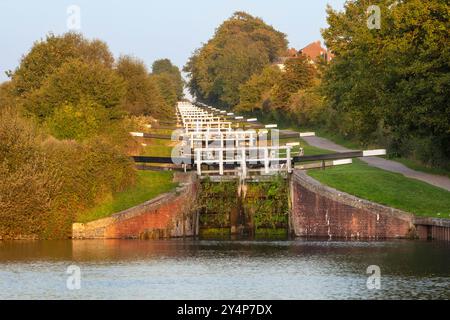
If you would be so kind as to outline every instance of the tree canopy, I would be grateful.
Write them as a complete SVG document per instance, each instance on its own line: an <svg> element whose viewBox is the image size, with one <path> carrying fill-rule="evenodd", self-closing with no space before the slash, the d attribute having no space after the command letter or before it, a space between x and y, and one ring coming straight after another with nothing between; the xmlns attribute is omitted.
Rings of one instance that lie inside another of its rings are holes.
<svg viewBox="0 0 450 320"><path fill-rule="evenodd" d="M184 97L184 86L185 84L180 71L178 67L172 64L172 62L168 59L161 59L155 61L152 66L152 74L157 76L161 75L172 83L170 83L171 90L175 90L176 98L178 101Z"/></svg>
<svg viewBox="0 0 450 320"><path fill-rule="evenodd" d="M343 133L355 136L359 139L368 142L373 141L378 134L388 137L391 147L401 153L415 148L426 138L426 156L431 162L443 157L450 158L450 81L449 64L450 60L449 33L449 6L446 0L411 0L403 1L381 0L376 3L381 7L382 21L381 29L367 29L367 1L348 1L341 12L327 8L329 27L322 32L327 45L335 54L335 58L325 72L323 86L327 101L340 119L351 119L351 121L340 121L338 127Z"/></svg>
<svg viewBox="0 0 450 320"><path fill-rule="evenodd" d="M254 17L244 12L236 12L232 17L224 22L216 31L214 37L205 44L192 55L184 69L188 74L190 79L188 85L191 94L202 101L226 107L231 107L239 104L239 86L248 81L253 74L261 72L265 67L275 61L278 56L287 49L286 35L266 24L262 19Z"/></svg>
<svg viewBox="0 0 450 320"><path fill-rule="evenodd" d="M306 89L316 86L318 73L316 67L311 64L304 55L289 59L285 63L282 71L277 65L272 65L265 67L261 73L254 74L246 83L240 86L239 95L240 102L235 109L237 111L247 112L262 111L273 114L278 113L282 114L284 118L292 120L297 119L298 112L297 108L312 110L317 110L319 98L308 95L308 99L299 99L302 92L304 94ZM306 116L302 119L308 119Z"/></svg>
<svg viewBox="0 0 450 320"><path fill-rule="evenodd" d="M66 62L73 59L78 59L88 63L95 63L102 64L111 69L114 59L107 45L103 42L99 40L87 40L81 34L69 32L61 36L50 34L43 40L35 42L30 52L23 57L18 68L15 71L12 76L15 86L15 90L18 95L25 95L40 87L46 78L53 73Z"/></svg>
<svg viewBox="0 0 450 320"><path fill-rule="evenodd" d="M164 111L170 109L161 93L161 92L157 82L150 76L146 67L141 60L128 56L123 56L119 58L116 68L117 72L126 81L126 94L123 103L123 107L128 113L136 116L141 115L152 116L156 118L163 116L164 118L168 116Z"/></svg>

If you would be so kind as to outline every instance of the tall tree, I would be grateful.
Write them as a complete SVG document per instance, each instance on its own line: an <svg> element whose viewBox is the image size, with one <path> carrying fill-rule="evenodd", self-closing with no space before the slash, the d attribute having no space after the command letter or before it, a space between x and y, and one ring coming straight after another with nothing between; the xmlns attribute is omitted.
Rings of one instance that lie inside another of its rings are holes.
<svg viewBox="0 0 450 320"><path fill-rule="evenodd" d="M47 35L46 39L41 41L35 42L29 53L24 56L21 61L19 66L12 75L16 94L22 96L27 95L41 86L45 79L65 63L73 59L78 59L88 63L99 63L111 69L114 60L112 55L105 43L99 40L87 40L81 34L73 33L67 33L60 36L51 34Z"/></svg>
<svg viewBox="0 0 450 320"><path fill-rule="evenodd" d="M181 73L178 67L172 64L172 62L168 59L161 59L155 61L152 66L152 74L155 75L165 74L171 78L172 85L171 86L175 87L177 98L179 100L183 98L184 94L183 92L184 88L184 81L182 77Z"/></svg>
<svg viewBox="0 0 450 320"><path fill-rule="evenodd" d="M306 89L312 86L314 78L317 76L317 72L315 68L303 54L298 57L289 59L285 63L285 67L279 82L274 85L272 99L272 105L277 108L287 108L289 104L291 95L302 89Z"/></svg>
<svg viewBox="0 0 450 320"><path fill-rule="evenodd" d="M85 97L103 108L108 109L111 118L116 118L120 117L120 106L125 95L125 83L121 77L117 75L115 71L106 67L101 64L89 64L80 60L72 60L64 64L51 75L47 77L38 90L33 91L32 95L24 103L26 110L30 113L44 119L52 114L55 110L63 105L68 103L76 105Z"/></svg>
<svg viewBox="0 0 450 320"><path fill-rule="evenodd" d="M7 81L0 84L0 109L1 109L8 106L10 107L15 106L15 102L16 98L13 92L14 87L11 81Z"/></svg>
<svg viewBox="0 0 450 320"><path fill-rule="evenodd" d="M260 74L254 74L247 82L240 86L239 93L239 104L235 108L236 111L245 112L253 112L262 109L264 102L270 97L272 88L280 81L282 73L278 66L271 65L264 68Z"/></svg>
<svg viewBox="0 0 450 320"><path fill-rule="evenodd" d="M235 106L239 101L239 86L245 83L255 73L261 72L264 67L273 62L281 53L286 51L287 47L286 36L265 23L262 19L254 17L244 12L236 12L233 16L222 24L217 30L214 37L192 55L184 69L188 73L190 80L188 84L191 94L195 96L200 100L210 103L218 104L225 107Z"/></svg>
<svg viewBox="0 0 450 320"><path fill-rule="evenodd" d="M342 13L328 8L328 28L323 31L327 46L334 52L335 58L325 73L324 82L324 92L328 101L339 117L353 120L340 125L341 131L350 133L362 140L369 141L375 139L374 134L380 129L389 136L393 147L402 152L402 146L411 145L411 141L425 138L429 141L427 149L429 159L440 157L450 158L450 105L449 101L450 83L449 63L450 59L449 34L449 6L446 0L406 0L402 1L386 0L377 1L377 5L381 8L381 29L368 29L367 24L367 1L347 1Z"/></svg>
<svg viewBox="0 0 450 320"><path fill-rule="evenodd" d="M178 100L179 100L178 95L178 90L177 84L173 81L173 77L167 73L162 73L156 74L151 75L151 80L155 82L158 88L160 93L171 113L174 113L175 107Z"/></svg>
<svg viewBox="0 0 450 320"><path fill-rule="evenodd" d="M126 81L126 94L123 103L124 110L133 115L143 115L152 116L156 118L167 117L169 108L161 93L160 89L157 82L149 76L147 68L141 60L128 56L123 56L119 58L116 68L117 72Z"/></svg>

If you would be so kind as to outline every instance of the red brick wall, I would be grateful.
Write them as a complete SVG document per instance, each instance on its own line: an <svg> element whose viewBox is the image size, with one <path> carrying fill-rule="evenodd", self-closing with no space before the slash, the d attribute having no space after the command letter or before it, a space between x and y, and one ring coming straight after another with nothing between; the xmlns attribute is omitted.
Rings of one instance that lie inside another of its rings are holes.
<svg viewBox="0 0 450 320"><path fill-rule="evenodd" d="M186 221L191 212L189 212L190 195L185 194L177 197L169 197L161 201L161 203L156 206L149 208L144 212L133 217L118 221L106 227L105 234L105 238L131 238L138 237L146 232L157 229L165 231L163 237L170 237L171 232L174 228L180 230L179 236L183 236L183 224L185 224L184 229L185 230L184 235L193 235L188 231L192 231L191 221ZM183 220L183 214L185 217Z"/></svg>
<svg viewBox="0 0 450 320"><path fill-rule="evenodd" d="M293 174L291 185L291 194L292 208L291 223L296 236L339 238L357 238L376 239L408 237L413 226L413 217L407 213L363 200L322 185L302 172L298 171Z"/></svg>
<svg viewBox="0 0 450 320"><path fill-rule="evenodd" d="M139 238L163 238L187 236L191 236L195 235L196 230L196 220L195 206L198 188L195 179L192 178L175 191L161 195L156 198L136 207L127 210L113 215L110 217L84 224L77 223L73 225L72 232L72 237L76 239L116 239Z"/></svg>

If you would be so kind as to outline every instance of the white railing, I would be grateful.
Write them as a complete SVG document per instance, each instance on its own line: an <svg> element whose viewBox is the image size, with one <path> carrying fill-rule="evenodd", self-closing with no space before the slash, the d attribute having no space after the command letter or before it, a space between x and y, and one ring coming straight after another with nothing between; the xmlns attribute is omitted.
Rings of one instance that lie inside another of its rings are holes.
<svg viewBox="0 0 450 320"><path fill-rule="evenodd" d="M251 147L229 148L198 148L194 149L194 164L197 169L197 173L200 177L202 174L202 165L218 165L220 170L216 171L221 175L224 175L224 167L228 164L240 164L240 169L242 177L246 178L248 171L248 166L259 164L263 165L263 174L269 174L274 171L279 172L284 170L290 174L292 171L292 167L291 146L267 146L265 147Z"/></svg>

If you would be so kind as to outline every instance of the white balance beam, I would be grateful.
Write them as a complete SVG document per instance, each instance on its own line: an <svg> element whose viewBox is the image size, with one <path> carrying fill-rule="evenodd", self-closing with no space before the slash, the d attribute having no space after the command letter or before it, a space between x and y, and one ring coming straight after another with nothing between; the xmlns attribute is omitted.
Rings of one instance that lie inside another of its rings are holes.
<svg viewBox="0 0 450 320"><path fill-rule="evenodd" d="M342 165L352 164L353 162L353 160L351 159L343 159L341 160L334 160L333 162L333 166Z"/></svg>
<svg viewBox="0 0 450 320"><path fill-rule="evenodd" d="M385 149L378 149L374 150L369 150L363 151L363 157L379 156L386 155L387 153Z"/></svg>
<svg viewBox="0 0 450 320"><path fill-rule="evenodd" d="M315 136L315 132L303 132L305 133L300 133L300 137L311 137Z"/></svg>

